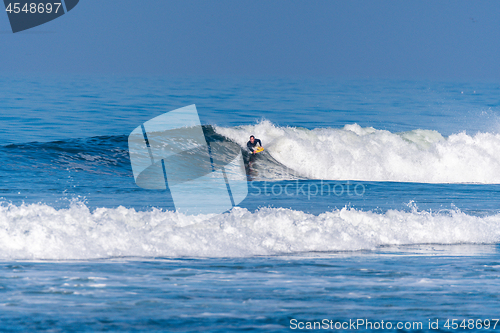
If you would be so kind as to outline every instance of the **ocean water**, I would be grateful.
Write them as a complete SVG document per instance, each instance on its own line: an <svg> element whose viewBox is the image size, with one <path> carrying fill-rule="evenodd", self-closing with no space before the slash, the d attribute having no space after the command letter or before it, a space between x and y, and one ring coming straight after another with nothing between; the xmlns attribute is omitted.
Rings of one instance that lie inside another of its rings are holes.
<svg viewBox="0 0 500 333"><path fill-rule="evenodd" d="M432 331L436 324L441 331L493 329L498 320L500 261L500 85L492 83L270 78L179 78L71 76L65 77L5 76L0 78L0 320L1 331L199 331L216 332L247 331L296 331L317 323L316 329L346 330L373 330ZM262 140L266 151L253 160L245 154L249 193L237 207L220 215L184 215L175 212L169 190L144 190L134 183L126 138L135 127L165 112L191 104L196 104L207 140L233 141L243 147L251 133Z"/></svg>

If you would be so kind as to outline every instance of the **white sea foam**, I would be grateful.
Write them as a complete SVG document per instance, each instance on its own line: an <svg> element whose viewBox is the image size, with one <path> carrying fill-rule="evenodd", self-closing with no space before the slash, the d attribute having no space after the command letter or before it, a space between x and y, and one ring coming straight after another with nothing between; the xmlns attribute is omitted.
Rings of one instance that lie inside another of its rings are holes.
<svg viewBox="0 0 500 333"><path fill-rule="evenodd" d="M141 212L125 208L101 208L91 211L83 204L74 204L70 208L58 210L43 204L35 204L18 206L3 204L0 208L0 260L25 259L85 259L127 256L150 257L240 257L260 255L271 255L315 251L346 251L375 248L382 245L420 244L424 243L445 244L468 243L498 243L500 239L500 215L481 217L468 215L462 212L433 213L414 210L410 212L391 210L382 214L346 208L323 213L317 216L284 208L263 208L254 212L235 207L230 213L211 216L208 220L202 221L208 216L187 216L173 212L156 210Z"/></svg>
<svg viewBox="0 0 500 333"><path fill-rule="evenodd" d="M384 181L435 183L500 183L500 134L484 133L469 135L464 132L444 137L436 131L419 129L402 133L392 133L388 131L375 129L371 127L363 128L356 124L347 125L342 129L326 128L310 129L291 127L278 127L267 121L263 121L258 124L228 128L216 127L217 132L245 147L248 137L252 134L261 139L268 152L280 163L306 177L314 179Z"/></svg>

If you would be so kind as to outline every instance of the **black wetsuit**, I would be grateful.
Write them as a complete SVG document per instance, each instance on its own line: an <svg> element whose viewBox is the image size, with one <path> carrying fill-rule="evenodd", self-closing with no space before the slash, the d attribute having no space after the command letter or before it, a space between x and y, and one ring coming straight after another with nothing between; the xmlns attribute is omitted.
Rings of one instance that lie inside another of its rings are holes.
<svg viewBox="0 0 500 333"><path fill-rule="evenodd" d="M247 143L247 148L251 151L249 152L253 152L254 151L257 144L258 143L262 148L262 145L261 140L255 138L253 145L249 140Z"/></svg>

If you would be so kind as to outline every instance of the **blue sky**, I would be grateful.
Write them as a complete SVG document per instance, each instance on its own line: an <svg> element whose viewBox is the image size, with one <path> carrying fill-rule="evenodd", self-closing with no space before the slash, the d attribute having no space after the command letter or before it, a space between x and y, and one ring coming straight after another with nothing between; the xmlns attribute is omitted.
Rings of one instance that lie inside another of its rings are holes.
<svg viewBox="0 0 500 333"><path fill-rule="evenodd" d="M259 1L233 0L229 1L149 0L143 1L121 0L81 0L77 7L59 19L21 33L12 34L6 13L0 16L0 73L28 73L130 75L261 76L322 76L346 78L370 78L488 80L498 81L500 77L500 1L282 1L266 0Z"/></svg>

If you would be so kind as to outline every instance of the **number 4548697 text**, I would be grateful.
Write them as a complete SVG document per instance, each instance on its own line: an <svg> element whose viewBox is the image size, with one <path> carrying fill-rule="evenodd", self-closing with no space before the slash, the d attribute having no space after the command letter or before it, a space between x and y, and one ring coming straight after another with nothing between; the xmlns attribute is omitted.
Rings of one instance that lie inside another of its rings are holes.
<svg viewBox="0 0 500 333"><path fill-rule="evenodd" d="M59 8L60 10L61 3L25 3L21 9L20 3L9 3L5 10L9 13L15 13L15 14L23 12L26 13L30 13L34 14L37 13L41 14L46 13L50 14L54 11L57 15Z"/></svg>

